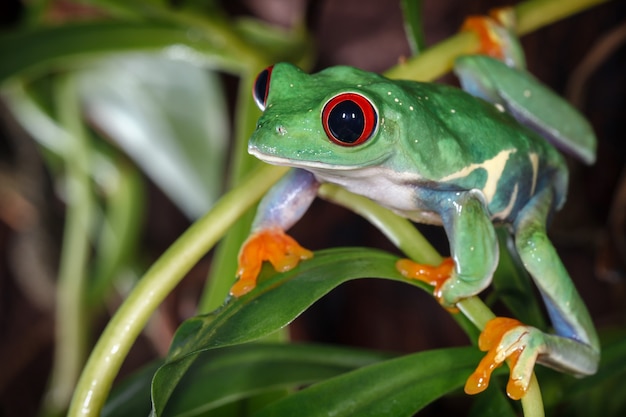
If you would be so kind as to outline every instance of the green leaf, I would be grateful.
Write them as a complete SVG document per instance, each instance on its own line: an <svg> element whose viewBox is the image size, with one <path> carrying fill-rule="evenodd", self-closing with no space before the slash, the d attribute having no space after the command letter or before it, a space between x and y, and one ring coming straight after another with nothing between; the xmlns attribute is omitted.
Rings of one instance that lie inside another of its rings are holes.
<svg viewBox="0 0 626 417"><path fill-rule="evenodd" d="M61 65L66 68L103 54L143 51L157 51L179 59L202 64L216 64L224 68L237 71L248 67L256 59L239 40L219 27L210 26L199 28L194 28L183 25L159 22L108 22L104 21L65 25L48 28L25 29L13 32L0 37L0 83L21 73L40 73L55 65Z"/></svg>
<svg viewBox="0 0 626 417"><path fill-rule="evenodd" d="M223 405L264 392L270 392L278 388L296 387L327 379L366 365L388 359L391 355L361 350L317 345L258 344L253 343L244 345L212 350L200 354L194 365L180 382L166 408L166 416L194 416Z"/></svg>
<svg viewBox="0 0 626 417"><path fill-rule="evenodd" d="M494 378L494 379L483 393L476 395L475 399L470 410L469 417L515 417L519 415L514 408L510 400L507 398L501 385L496 382L498 378Z"/></svg>
<svg viewBox="0 0 626 417"><path fill-rule="evenodd" d="M126 417L145 416L149 414L150 410L150 383L155 371L161 366L163 361L159 360L143 367L125 379L114 388L110 394L101 412L101 417Z"/></svg>
<svg viewBox="0 0 626 417"><path fill-rule="evenodd" d="M80 73L80 87L87 113L93 124L123 148L152 180L191 218L197 218L209 209L221 192L223 185L223 171L229 133L226 105L220 80L217 74L185 62L169 59L157 54L137 53L119 55L96 61L93 69Z"/></svg>
<svg viewBox="0 0 626 417"><path fill-rule="evenodd" d="M622 417L626 412L626 386L623 382L626 377L626 339L623 330L619 330L621 337L603 345L600 365L597 374L578 380L574 380L570 377L559 374L555 376L564 388L562 394L562 401L568 416L581 416L596 415Z"/></svg>
<svg viewBox="0 0 626 417"><path fill-rule="evenodd" d="M81 1L93 7L101 9L100 13L120 17L140 18L150 12L154 12L159 9L163 10L167 3L167 0L83 0Z"/></svg>
<svg viewBox="0 0 626 417"><path fill-rule="evenodd" d="M253 395L260 392L272 392L277 387L292 387L307 384L332 377L354 369L390 358L391 355L368 350L317 345L258 344L249 344L212 350L202 353L176 389L167 407L167 416L196 415ZM141 369L120 383L112 392L102 412L102 417L118 417L146 415L150 412L150 383L152 376L163 361L158 361Z"/></svg>
<svg viewBox="0 0 626 417"><path fill-rule="evenodd" d="M287 325L316 301L341 284L353 279L370 277L383 278L409 283L424 288L428 287L416 281L411 281L401 276L395 267L396 256L382 251L366 248L335 248L316 252L313 258L302 263L292 270L284 273L277 273L267 266L263 270L255 290L239 298L233 298L221 309L208 315L195 317L186 321L179 329L170 348L169 361L173 361L186 355L207 349L247 342L269 334Z"/></svg>
<svg viewBox="0 0 626 417"><path fill-rule="evenodd" d="M223 307L214 313L189 319L181 325L176 334L171 346L168 361L156 374L153 381L153 399L156 415L160 414L174 388L193 361L195 354L204 350L248 342L272 333L287 325L311 305L337 286L349 280L366 277L376 277L406 282L426 288L417 282L405 280L395 268L396 256L376 250L359 248L337 248L316 253L313 259L303 262L291 271L279 274L266 267L262 272L256 289L238 299L232 299Z"/></svg>
<svg viewBox="0 0 626 417"><path fill-rule="evenodd" d="M467 378L480 358L480 352L472 347L435 350L417 353L365 367L314 385L270 405L253 416L256 417L287 416L314 417L331 415L337 417L346 416L375 417L379 416L410 417L436 399L463 386Z"/></svg>
<svg viewBox="0 0 626 417"><path fill-rule="evenodd" d="M313 49L314 45L312 40L308 35L302 24L288 30L284 28L270 25L260 20L244 17L240 17L234 23L234 28L242 38L249 44L263 52L263 56L270 62L275 62L288 61L296 64L305 70L310 69L314 62Z"/></svg>
<svg viewBox="0 0 626 417"><path fill-rule="evenodd" d="M404 26L408 41L411 49L412 55L419 55L426 47L424 36L422 13L422 0L402 0L401 5L403 13Z"/></svg>
<svg viewBox="0 0 626 417"><path fill-rule="evenodd" d="M122 271L127 270L136 258L140 235L143 225L142 219L145 214L144 207L145 196L142 178L137 168L126 159L121 156L119 151L113 152L107 149L106 153L101 151L97 154L104 159L103 165L109 165L110 169L98 171L110 171L103 175L100 173L99 177L103 191L102 196L105 201L101 228L97 231L96 244L87 300L88 305L96 305L103 300L114 282L119 276Z"/></svg>

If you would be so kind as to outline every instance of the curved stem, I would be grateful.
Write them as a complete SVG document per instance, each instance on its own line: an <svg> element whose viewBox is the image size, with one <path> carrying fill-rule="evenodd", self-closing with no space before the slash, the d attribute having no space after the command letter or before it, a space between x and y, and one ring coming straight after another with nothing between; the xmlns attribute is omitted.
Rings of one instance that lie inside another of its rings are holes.
<svg viewBox="0 0 626 417"><path fill-rule="evenodd" d="M544 417L545 413L544 410L542 397L541 392L535 373L532 373L530 384L528 390L524 396L520 401L522 406L524 417Z"/></svg>
<svg viewBox="0 0 626 417"><path fill-rule="evenodd" d="M431 81L450 71L453 65L454 60L458 55L475 53L480 45L478 37L472 32L459 32L425 51L419 55L411 58L385 72L386 76L393 79L402 79L420 81ZM609 0L529 0L515 6L517 21L516 33L523 35L594 6Z"/></svg>
<svg viewBox="0 0 626 417"><path fill-rule="evenodd" d="M543 27L585 10L597 5L609 1L607 0L570 0L566 1L554 0L529 0L515 6L517 18L517 33L523 35L537 30Z"/></svg>
<svg viewBox="0 0 626 417"><path fill-rule="evenodd" d="M64 154L66 199L67 209L57 288L57 305L55 313L55 347L53 365L48 390L45 397L43 411L44 415L57 415L67 408L86 356L87 322L84 301L90 245L89 232L94 203L91 191L89 168L90 154L87 136L81 123L77 92L72 77L62 77L56 85L55 97L61 124L68 133L68 152Z"/></svg>
<svg viewBox="0 0 626 417"><path fill-rule="evenodd" d="M251 209L239 219L230 229L217 248L210 269L206 285L197 307L198 313L207 313L219 307L227 295L232 284L232 277L236 276L237 265L236 260L239 249L249 232L254 213ZM229 176L230 187L236 186L249 172L263 163L247 153L247 145L249 136L255 127L260 113L250 93L255 79L251 73L244 73L240 79L235 116L236 120L235 143L232 151L233 159Z"/></svg>
<svg viewBox="0 0 626 417"><path fill-rule="evenodd" d="M414 226L410 221L377 204L365 197L354 194L339 186L333 184L325 183L319 188L318 195L322 198L347 208L366 219L381 231L391 242L408 256L417 262L429 264L439 264L442 260L441 256Z"/></svg>
<svg viewBox="0 0 626 417"><path fill-rule="evenodd" d="M264 165L254 172L238 187L225 194L206 215L191 226L159 259L148 271L140 281L112 318L97 343L84 369L77 386L68 416L98 416L113 381L130 348L150 317L152 313L191 268L224 234L235 221L253 204L286 172L287 168Z"/></svg>

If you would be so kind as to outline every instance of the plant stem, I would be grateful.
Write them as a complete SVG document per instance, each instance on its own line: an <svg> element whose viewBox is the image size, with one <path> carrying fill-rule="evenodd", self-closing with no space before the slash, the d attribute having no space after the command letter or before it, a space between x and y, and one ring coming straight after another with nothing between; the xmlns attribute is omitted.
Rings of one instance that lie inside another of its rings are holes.
<svg viewBox="0 0 626 417"><path fill-rule="evenodd" d="M104 206L101 230L97 240L92 263L92 277L89 287L87 299L88 305L92 307L101 305L101 300L105 299L107 292L110 288L113 280L119 275L120 269L129 263L136 251L143 214L145 198L143 181L139 172L135 167L122 158L113 160L114 156L110 156L111 162L116 168L115 179L107 178L109 183L103 187L108 189L104 194ZM106 154L102 153L101 158Z"/></svg>
<svg viewBox="0 0 626 417"><path fill-rule="evenodd" d="M55 350L51 376L42 411L44 415L57 415L67 408L86 356L86 311L84 303L87 264L89 255L89 231L94 205L91 189L89 170L90 154L88 140L81 121L77 94L73 77L61 77L56 85L55 98L61 124L68 134L69 144L68 152L64 154L65 164L66 217L57 288L57 299L55 317Z"/></svg>
<svg viewBox="0 0 626 417"><path fill-rule="evenodd" d="M569 0L565 1L559 0L528 0L515 6L517 18L517 26L516 30L519 35L523 35L534 31L597 5L609 1L607 0Z"/></svg>
<svg viewBox="0 0 626 417"><path fill-rule="evenodd" d="M235 221L271 187L286 172L287 168L263 165L244 180L241 185L224 195L209 212L190 227L155 263L146 273L111 319L96 345L84 369L77 386L68 416L98 416L115 377L123 361L135 340L144 327L151 314L198 260L221 238Z"/></svg>
<svg viewBox="0 0 626 417"><path fill-rule="evenodd" d="M251 210L246 213L234 224L216 249L206 286L198 304L198 314L207 313L220 306L227 295L233 280L236 275L237 265L236 260L239 249L249 232L254 212ZM235 118L236 118L235 145L232 152L233 159L229 176L229 189L237 186L250 171L259 166L261 162L247 153L247 145L248 139L256 124L259 113L251 95L252 87L255 77L248 73L244 73L240 79Z"/></svg>
<svg viewBox="0 0 626 417"><path fill-rule="evenodd" d="M544 410L542 397L541 392L535 373L531 374L531 381L528 390L524 396L520 401L522 406L524 417L544 417L545 413Z"/></svg>
<svg viewBox="0 0 626 417"><path fill-rule="evenodd" d="M480 45L478 37L472 32L459 32L434 46L425 50L422 54L411 58L385 72L386 76L393 79L402 79L420 81L431 81L450 71L457 56L476 52ZM609 0L529 0L515 6L517 21L516 33L523 35L594 6Z"/></svg>
<svg viewBox="0 0 626 417"><path fill-rule="evenodd" d="M345 207L363 217L379 229L391 242L408 256L417 262L435 265L439 264L442 260L441 256L414 226L410 221L373 202L365 197L354 194L337 185L326 183L321 186L318 192L319 196L334 203Z"/></svg>

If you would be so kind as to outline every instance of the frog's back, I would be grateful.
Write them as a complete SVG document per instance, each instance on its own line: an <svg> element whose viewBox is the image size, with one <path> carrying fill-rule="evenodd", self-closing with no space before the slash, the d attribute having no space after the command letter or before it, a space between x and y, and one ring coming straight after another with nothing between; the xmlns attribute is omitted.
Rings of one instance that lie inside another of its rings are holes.
<svg viewBox="0 0 626 417"><path fill-rule="evenodd" d="M553 186L556 193L556 206L560 207L564 201L567 184L567 173L563 158L555 148L537 133L521 125L501 108L453 87L443 85L401 82L397 84L403 92L398 92L399 100L404 108L405 122L401 124L403 131L401 135L412 165L420 168L420 174L428 185L439 190L458 190L481 189L492 215L496 219L511 220L519 209L536 193L544 187Z"/></svg>

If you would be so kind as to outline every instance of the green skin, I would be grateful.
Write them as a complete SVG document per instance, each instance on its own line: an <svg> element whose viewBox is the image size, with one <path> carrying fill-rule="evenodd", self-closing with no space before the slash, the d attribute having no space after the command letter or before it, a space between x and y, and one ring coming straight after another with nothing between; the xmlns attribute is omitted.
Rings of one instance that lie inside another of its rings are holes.
<svg viewBox="0 0 626 417"><path fill-rule="evenodd" d="M389 80L382 76L349 67L333 67L310 76L290 64L276 64L271 74L265 110L249 143L249 152L267 163L297 167L266 196L260 207L253 227L256 231L274 227L286 230L302 216L315 196L319 182L330 182L367 197L414 221L442 225L447 233L455 269L442 288L442 303L451 306L460 300L477 294L489 284L498 261L498 245L493 223L510 225L520 257L544 297L556 334L547 334L529 326L520 326L506 333L498 350L502 355L501 362L513 349L526 346L510 377L529 381L536 361L578 375L595 373L599 358L599 343L590 317L546 233L547 218L564 204L568 178L564 157L538 131L553 131L557 121L534 118L514 103L516 99L505 99L509 81L502 83L476 75L472 70L477 66L490 71L521 74L527 84L521 95L526 98L532 91L533 106L545 99L551 114L560 110L553 105L558 103L569 117L572 111L569 106L527 75L484 57L464 57L458 69L472 93L496 101L495 105L459 89L437 84ZM376 130L368 140L356 146L342 146L328 139L321 121L322 108L332 97L345 92L354 92L366 97L374 106L378 117ZM587 129L582 136L569 139L557 134L551 141L588 160L593 159L593 135L582 117L576 114L576 122ZM524 114L525 120L535 120L529 129L512 117L513 113ZM518 79L509 90L517 89ZM492 90L482 91L486 84Z"/></svg>

